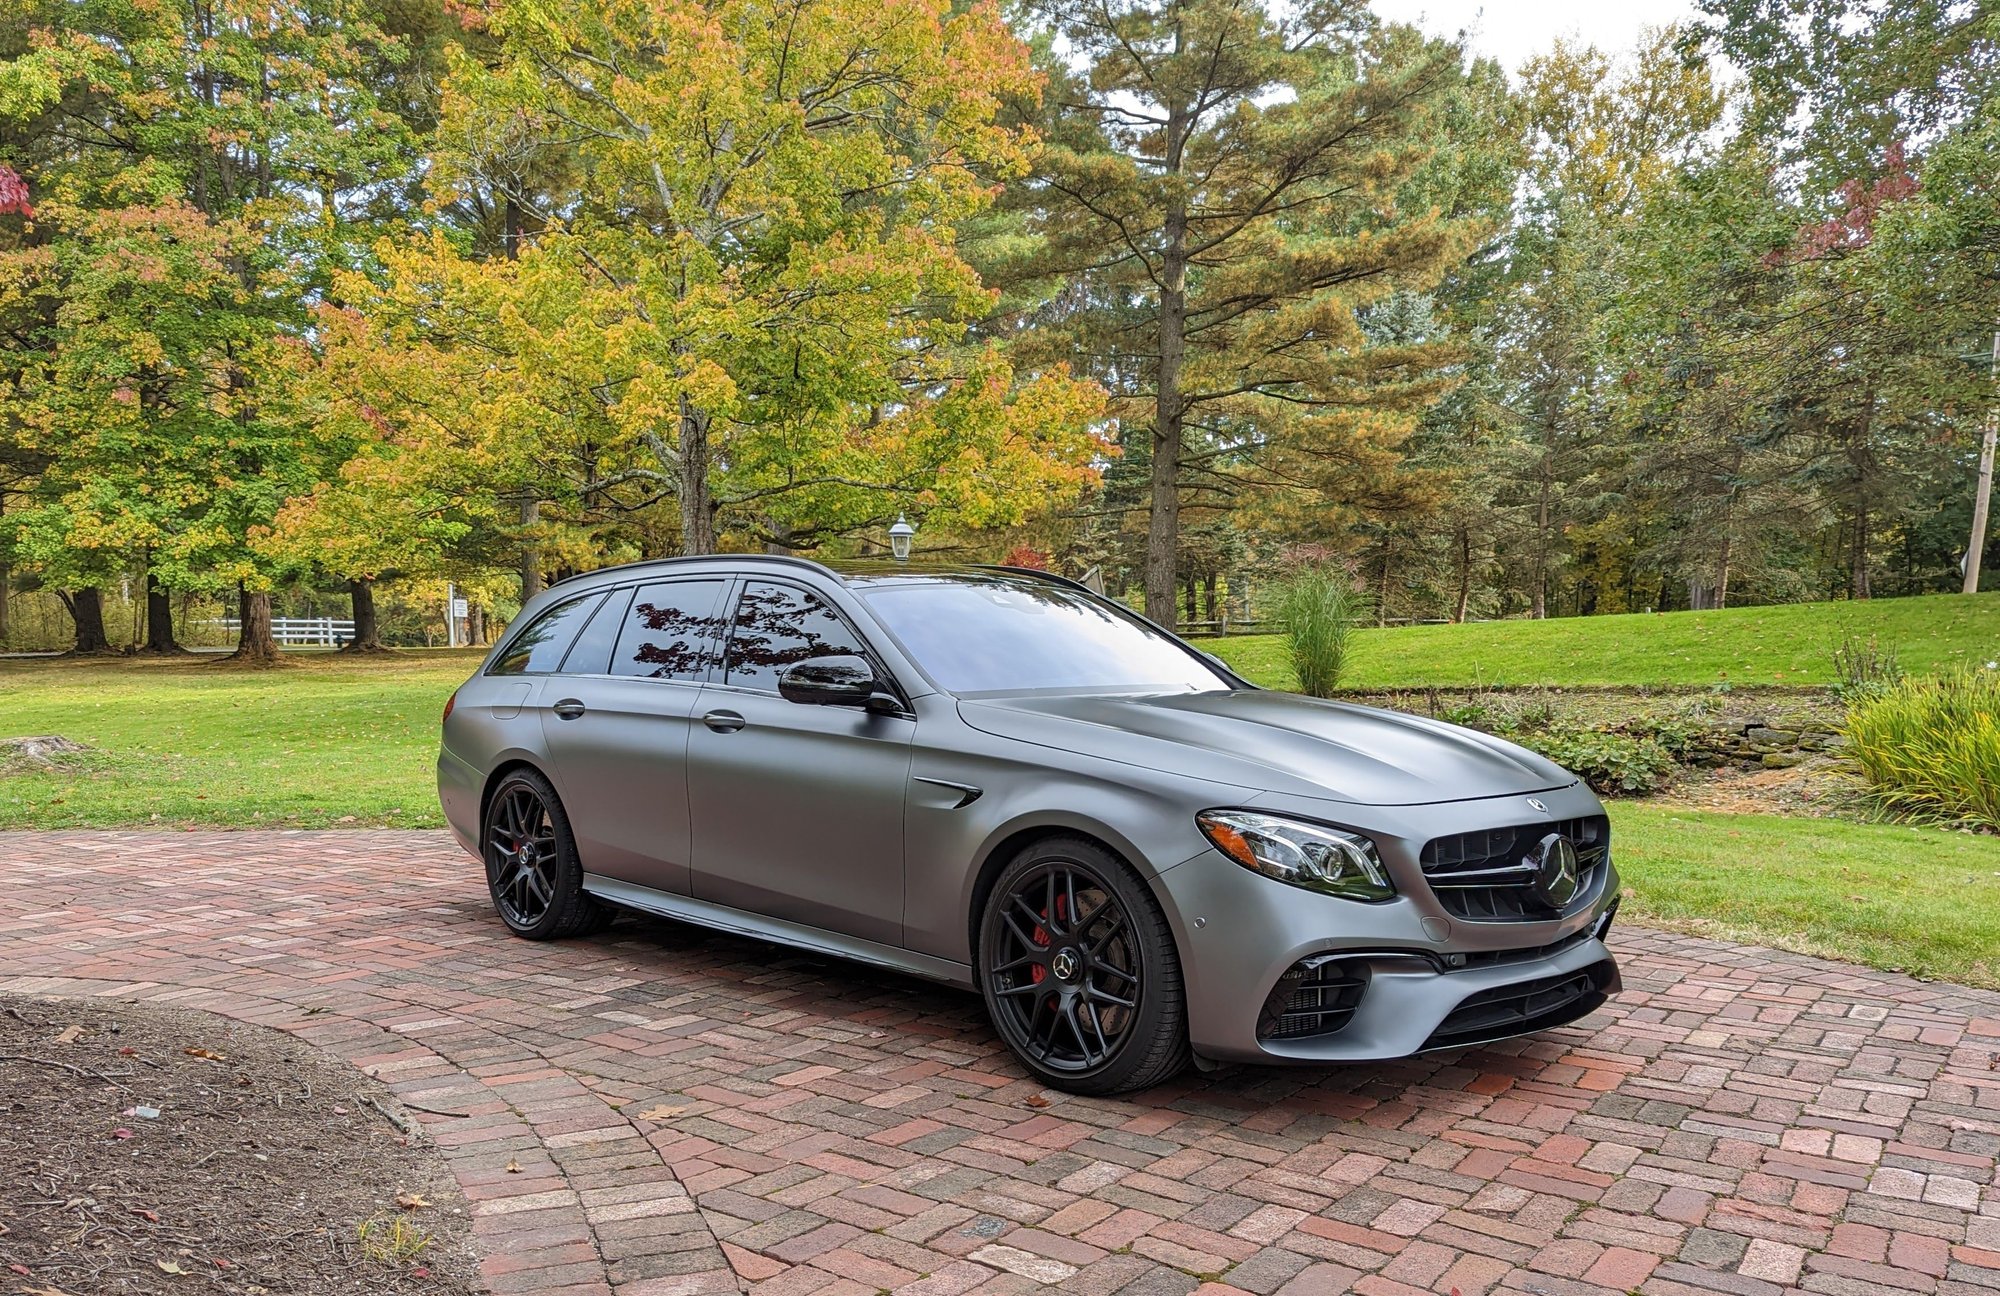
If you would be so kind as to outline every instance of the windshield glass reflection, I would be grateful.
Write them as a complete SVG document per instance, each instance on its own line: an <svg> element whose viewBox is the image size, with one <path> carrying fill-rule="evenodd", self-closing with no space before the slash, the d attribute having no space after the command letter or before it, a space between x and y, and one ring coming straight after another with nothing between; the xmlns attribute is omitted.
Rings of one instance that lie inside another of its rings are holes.
<svg viewBox="0 0 2000 1296"><path fill-rule="evenodd" d="M1104 602L1055 584L957 579L902 582L863 589L863 599L937 684L955 693L1010 692L1050 689L1181 692L1223 690L1232 685L1186 647Z"/></svg>

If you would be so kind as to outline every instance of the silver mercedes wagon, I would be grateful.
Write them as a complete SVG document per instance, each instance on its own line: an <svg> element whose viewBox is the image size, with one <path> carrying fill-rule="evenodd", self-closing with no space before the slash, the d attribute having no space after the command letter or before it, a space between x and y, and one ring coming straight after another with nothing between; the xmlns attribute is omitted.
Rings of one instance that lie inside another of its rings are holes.
<svg viewBox="0 0 2000 1296"><path fill-rule="evenodd" d="M441 803L458 840L483 860L495 909L516 935L541 940L593 932L624 907L931 978L983 994L996 1031L1032 1075L1055 1087L1100 1095L1156 1084L1194 1060L1334 1064L1455 1048L1565 1024L1600 1006L1621 984L1605 940L1619 897L1603 806L1574 776L1520 747L1437 721L1255 688L1218 660L1078 584L1042 572L994 568L833 567L781 556L731 555L635 563L564 581L533 600L445 709L438 771Z"/></svg>

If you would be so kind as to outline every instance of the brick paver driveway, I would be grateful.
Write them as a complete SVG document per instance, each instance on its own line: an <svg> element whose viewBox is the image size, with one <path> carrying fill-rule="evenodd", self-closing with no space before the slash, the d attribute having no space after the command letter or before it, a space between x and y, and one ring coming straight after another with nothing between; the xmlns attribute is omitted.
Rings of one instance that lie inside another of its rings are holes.
<svg viewBox="0 0 2000 1296"><path fill-rule="evenodd" d="M1334 1072L1233 1069L1118 1102L1043 1093L1009 1065L972 996L665 923L627 921L593 940L538 948L509 938L490 915L476 867L438 833L1 834L0 990L167 1000L283 1027L378 1074L420 1113L472 1198L487 1279L495 1290L656 1296L750 1289L771 1293L1178 1292L1402 1293L1768 1292L1787 1285L1831 1293L1983 1293L1999 1287L2000 998L1786 955L1627 929L1619 936L1627 993L1586 1023L1507 1046Z"/></svg>

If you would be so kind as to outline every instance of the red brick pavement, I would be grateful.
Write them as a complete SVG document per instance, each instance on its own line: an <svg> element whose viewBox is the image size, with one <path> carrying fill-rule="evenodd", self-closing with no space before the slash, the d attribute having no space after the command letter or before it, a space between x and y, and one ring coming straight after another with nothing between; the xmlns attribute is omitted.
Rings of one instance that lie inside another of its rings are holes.
<svg viewBox="0 0 2000 1296"><path fill-rule="evenodd" d="M168 1001L284 1028L379 1075L421 1114L472 1200L485 1278L495 1292L662 1296L744 1290L780 1294L1129 1293L1508 1293L1756 1296L1790 1287L1842 1296L1984 1296L2000 1288L2000 997L1767 951L1630 929L1617 935L1627 993L1583 1024L1496 1048L1334 1071L1231 1069L1116 1102L1043 1094L1008 1062L972 996L667 923L627 921L591 940L537 947L508 938L490 914L476 867L439 833L0 833L0 990Z"/></svg>

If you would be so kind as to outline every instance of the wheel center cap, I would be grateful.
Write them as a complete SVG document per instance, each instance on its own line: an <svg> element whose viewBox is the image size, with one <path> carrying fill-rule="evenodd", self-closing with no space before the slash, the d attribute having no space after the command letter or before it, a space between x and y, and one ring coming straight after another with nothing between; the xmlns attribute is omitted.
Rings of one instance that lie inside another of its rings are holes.
<svg viewBox="0 0 2000 1296"><path fill-rule="evenodd" d="M1080 968L1081 960L1074 949L1066 947L1058 951L1052 959L1050 965L1051 972L1058 980L1067 982L1074 980Z"/></svg>

